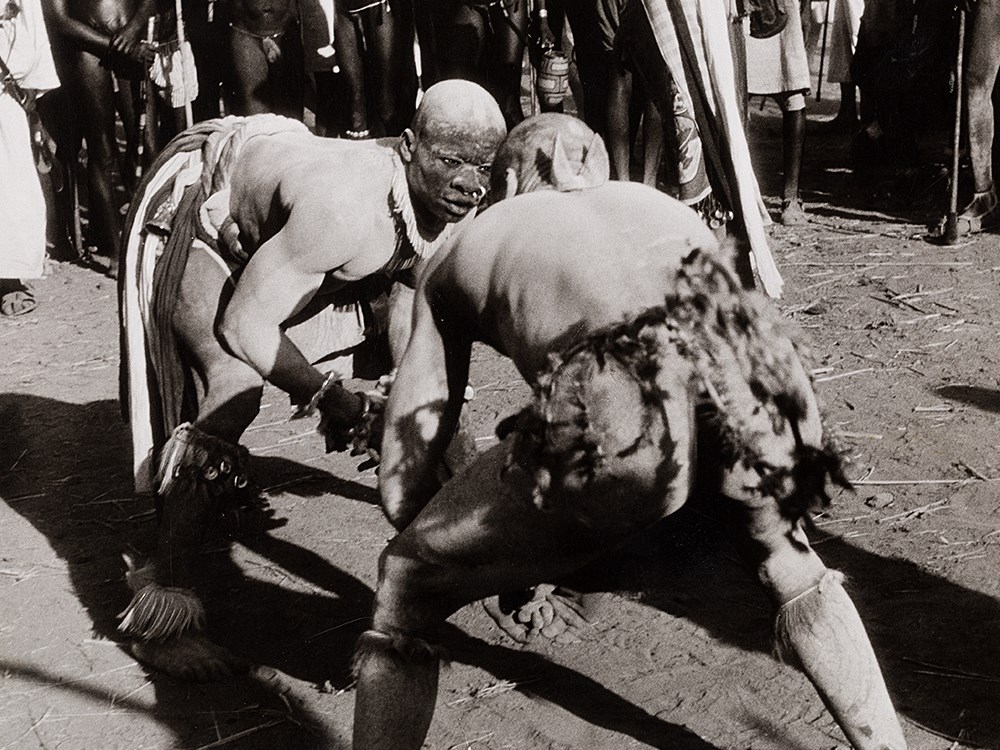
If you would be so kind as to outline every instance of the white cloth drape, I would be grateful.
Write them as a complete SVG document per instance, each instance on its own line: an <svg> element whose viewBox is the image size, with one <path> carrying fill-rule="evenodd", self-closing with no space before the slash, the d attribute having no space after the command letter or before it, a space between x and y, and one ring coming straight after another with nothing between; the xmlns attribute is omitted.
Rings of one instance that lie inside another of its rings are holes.
<svg viewBox="0 0 1000 750"><path fill-rule="evenodd" d="M45 249L45 205L31 150L27 118L22 107L0 87L0 278L30 279L42 277ZM20 9L13 18L0 22L0 55L22 88L44 91L59 87L42 14L40 0L16 0Z"/></svg>

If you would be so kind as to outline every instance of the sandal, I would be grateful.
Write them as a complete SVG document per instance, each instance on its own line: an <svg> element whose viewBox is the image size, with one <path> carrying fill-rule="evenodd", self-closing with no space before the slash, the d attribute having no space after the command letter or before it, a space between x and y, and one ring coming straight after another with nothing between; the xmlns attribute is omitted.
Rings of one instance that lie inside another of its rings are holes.
<svg viewBox="0 0 1000 750"><path fill-rule="evenodd" d="M10 283L4 282L2 287L4 291L0 297L0 316L13 317L28 313L36 308L37 302L32 291L21 282L13 279Z"/></svg>

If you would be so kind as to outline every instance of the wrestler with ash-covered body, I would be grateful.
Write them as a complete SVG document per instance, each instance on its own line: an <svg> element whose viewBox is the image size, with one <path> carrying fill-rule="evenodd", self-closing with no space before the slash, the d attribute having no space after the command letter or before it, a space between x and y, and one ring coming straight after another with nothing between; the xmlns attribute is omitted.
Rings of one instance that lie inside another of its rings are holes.
<svg viewBox="0 0 1000 750"><path fill-rule="evenodd" d="M506 131L497 103L481 88L466 81L445 81L427 90L411 126L400 139L359 142L319 138L303 130L248 138L232 172L229 208L244 251L250 255L235 284L209 249L192 245L172 317L173 331L185 360L191 363L197 415L192 424L179 426L160 454L160 471L167 479L158 492L162 508L158 553L150 565L131 573L129 583L136 595L123 616L122 630L133 639L133 652L139 660L172 674L197 680L227 677L240 663L228 651L209 642L200 631L204 615L193 589L200 579L196 556L212 512L204 504L245 471L245 453L238 441L258 413L264 379L287 392L297 404L310 404L320 412L328 439L343 449L365 414L367 401L317 370L289 338L282 326L322 295L384 271L402 257L411 266L434 253L485 195L493 155ZM401 354L409 329L409 298L401 290L389 322L390 348Z"/></svg>
<svg viewBox="0 0 1000 750"><path fill-rule="evenodd" d="M247 115L270 112L301 119L303 114L303 98L304 76L302 47L294 0L228 0L230 66L229 64L226 107L230 114Z"/></svg>
<svg viewBox="0 0 1000 750"><path fill-rule="evenodd" d="M90 226L98 253L110 259L109 274L117 274L117 242L120 229L120 214L114 192L113 173L119 150L115 139L116 113L115 78L122 89L128 90L128 79L142 78L142 66L152 61L154 49L143 41L149 17L157 11L157 0L45 0L43 5L56 53L57 66L87 143L87 166ZM122 119L127 120L135 115L126 105ZM137 130L137 123L125 121L126 130ZM75 143L72 134L59 145ZM132 176L123 174L123 179L127 180Z"/></svg>
<svg viewBox="0 0 1000 750"><path fill-rule="evenodd" d="M386 516L400 532L381 557L373 624L358 643L354 750L404 750L421 748L434 712L440 659L429 641L448 616L476 599L567 575L683 505L697 478L716 483L720 506L729 509L748 562L779 608L779 631L851 741L863 750L902 750L905 742L864 628L836 573L829 571L811 549L802 525L811 508L822 503L827 476L839 474L839 460L822 441L820 417L807 375L775 309L762 296L744 292L733 274L715 259L716 240L691 209L647 186L607 181L607 153L591 131L563 114L529 119L513 131L495 159L493 190L511 196L481 213L457 240L433 259L418 282L412 335L387 404L379 487ZM460 414L473 341L483 341L511 358L536 395L518 416L510 434L438 490L431 470ZM715 422L695 414L715 402Z"/></svg>

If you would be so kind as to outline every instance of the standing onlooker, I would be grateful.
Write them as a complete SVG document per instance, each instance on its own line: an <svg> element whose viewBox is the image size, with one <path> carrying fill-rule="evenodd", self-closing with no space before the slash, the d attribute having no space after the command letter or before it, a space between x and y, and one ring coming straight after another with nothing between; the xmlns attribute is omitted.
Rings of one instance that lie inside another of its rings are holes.
<svg viewBox="0 0 1000 750"><path fill-rule="evenodd" d="M782 32L765 39L749 37L746 44L747 58L747 81L749 94L771 96L776 100L783 112L783 155L784 187L779 221L786 225L805 224L806 219L799 193L799 183L805 131L805 96L810 90L810 73L797 0L782 0L788 20Z"/></svg>
<svg viewBox="0 0 1000 750"><path fill-rule="evenodd" d="M959 217L958 227L960 234L974 233L1000 225L1000 202L993 179L992 152L995 128L994 108L992 96L1000 65L1000 0L978 0L972 29L968 63L965 73L966 91L965 97L969 120L969 143L975 193L972 200Z"/></svg>
<svg viewBox="0 0 1000 750"><path fill-rule="evenodd" d="M646 95L641 79L633 75L632 63L617 39L621 14L629 0L598 0L598 11L602 42L608 57L607 129L604 134L610 157L612 179L627 181L631 179L631 156L638 129L636 120L641 119L643 151L642 183L656 187L663 145L663 119L651 98Z"/></svg>
<svg viewBox="0 0 1000 750"><path fill-rule="evenodd" d="M295 3L291 0L231 0L227 5L230 29L229 40L229 64L226 104L229 114L246 115L271 112L302 120L303 114L304 77L303 50Z"/></svg>
<svg viewBox="0 0 1000 750"><path fill-rule="evenodd" d="M863 0L827 0L833 4L829 15L832 19L829 31L828 66L826 72L827 81L840 84L840 101L838 113L834 119L823 125L823 130L844 133L853 133L858 130L859 122L857 107L857 88L850 73L865 4Z"/></svg>
<svg viewBox="0 0 1000 750"><path fill-rule="evenodd" d="M59 86L39 0L8 0L0 15L0 76L5 84L0 89L0 218L4 230L0 234L0 314L11 316L30 312L36 305L33 294L22 280L42 277L46 239L45 203L32 151L28 114L24 106L33 107L33 96Z"/></svg>
<svg viewBox="0 0 1000 750"><path fill-rule="evenodd" d="M447 0L440 5L434 22L439 22L436 48L438 71L443 78L463 78L480 84L490 92L499 104L509 128L523 120L520 98L522 67L528 21L528 0Z"/></svg>
<svg viewBox="0 0 1000 750"><path fill-rule="evenodd" d="M410 122L416 109L417 79L414 57L414 12L411 0L336 0L336 46L342 81L346 88L348 109L346 127L341 128L343 135L354 140L400 135Z"/></svg>
<svg viewBox="0 0 1000 750"><path fill-rule="evenodd" d="M87 145L88 217L93 242L99 255L109 258L108 275L117 276L117 245L121 219L117 197L114 190L113 175L119 155L116 132L119 104L125 104L127 97L116 97L116 87L120 92L130 86L128 82L144 75L144 66L152 61L155 49L143 39L149 17L155 10L155 0L42 0L60 64L60 71ZM137 114L123 107L121 115L126 132L136 127Z"/></svg>

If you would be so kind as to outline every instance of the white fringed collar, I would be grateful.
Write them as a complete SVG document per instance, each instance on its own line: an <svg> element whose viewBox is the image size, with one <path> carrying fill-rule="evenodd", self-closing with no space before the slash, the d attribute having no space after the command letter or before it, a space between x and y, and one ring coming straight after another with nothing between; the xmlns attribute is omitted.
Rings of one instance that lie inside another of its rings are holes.
<svg viewBox="0 0 1000 750"><path fill-rule="evenodd" d="M415 254L424 260L432 257L450 238L454 225L448 222L434 240L427 240L421 235L410 197L409 187L407 182L405 168L399 155L394 153L393 158L394 165L390 197L390 209L397 226L400 244L407 243Z"/></svg>

